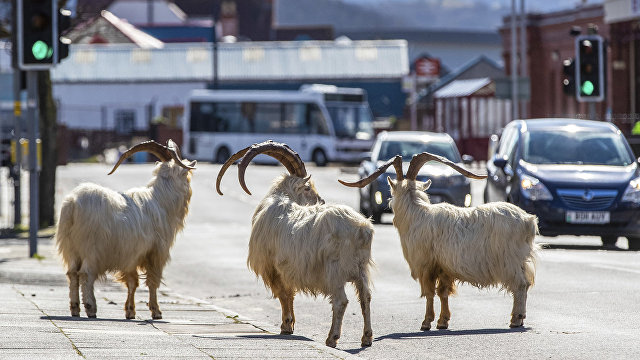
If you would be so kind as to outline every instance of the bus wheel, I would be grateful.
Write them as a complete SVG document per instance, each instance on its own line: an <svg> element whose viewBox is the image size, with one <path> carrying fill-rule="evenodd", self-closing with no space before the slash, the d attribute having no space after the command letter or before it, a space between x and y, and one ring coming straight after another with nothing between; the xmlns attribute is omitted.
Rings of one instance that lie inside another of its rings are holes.
<svg viewBox="0 0 640 360"><path fill-rule="evenodd" d="M231 155L229 150L225 147L221 147L217 152L214 161L214 163L220 164L224 164L228 159Z"/></svg>
<svg viewBox="0 0 640 360"><path fill-rule="evenodd" d="M323 167L327 165L327 158L325 152L321 149L315 149L312 155L312 161L319 167Z"/></svg>

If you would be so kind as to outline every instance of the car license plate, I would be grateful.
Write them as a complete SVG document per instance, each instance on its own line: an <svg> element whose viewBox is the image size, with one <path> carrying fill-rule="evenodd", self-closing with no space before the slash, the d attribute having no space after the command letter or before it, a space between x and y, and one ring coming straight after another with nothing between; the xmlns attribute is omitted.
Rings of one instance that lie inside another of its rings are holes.
<svg viewBox="0 0 640 360"><path fill-rule="evenodd" d="M610 221L610 213L605 211L566 211L566 223L585 224L608 224Z"/></svg>

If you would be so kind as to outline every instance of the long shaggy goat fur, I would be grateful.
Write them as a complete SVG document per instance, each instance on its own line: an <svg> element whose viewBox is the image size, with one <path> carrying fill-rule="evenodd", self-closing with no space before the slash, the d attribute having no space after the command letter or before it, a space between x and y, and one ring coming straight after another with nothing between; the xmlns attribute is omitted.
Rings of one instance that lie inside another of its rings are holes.
<svg viewBox="0 0 640 360"><path fill-rule="evenodd" d="M427 297L427 309L422 329L428 331L434 318L433 299L436 289L441 300L442 309L437 328L447 328L450 315L447 296L455 292L455 282L468 283L480 288L500 286L513 294L514 304L510 327L522 326L526 313L527 290L534 284L535 270L535 254L534 237L538 233L537 218L514 205L504 202L490 203L473 208L463 208L444 203L432 205L425 191L430 187L430 179L427 183L411 180L396 181L388 178L392 194L391 207L394 213L393 222L399 233L404 256L411 270L411 276L420 282L422 289L422 296Z"/></svg>
<svg viewBox="0 0 640 360"><path fill-rule="evenodd" d="M146 187L134 188L122 193L91 183L81 184L68 195L62 205L55 238L58 250L66 267L70 285L70 308L73 316L79 316L79 304L78 285L81 284L85 311L89 317L96 317L96 305L93 289L94 280L108 272L116 272L116 278L128 286L129 293L125 308L127 318L135 318L135 302L133 296L138 285L138 270L146 274L146 281L150 294L149 306L154 320L162 317L157 303L156 291L161 281L163 268L170 258L169 252L176 238L177 233L183 229L191 195L190 172L171 161L156 164L152 178Z"/></svg>
<svg viewBox="0 0 640 360"><path fill-rule="evenodd" d="M276 180L268 193L258 206L253 216L248 259L248 266L264 281L266 285L282 303L282 322L281 329L283 333L292 333L294 327L293 298L297 292L329 296L333 307L333 321L326 344L335 347L340 335L342 319L348 302L344 288L346 282L354 282L360 300L365 324L362 340L363 346L371 345L372 335L370 320L370 308L369 269L371 265L371 251L373 228L370 221L349 207L340 205L325 205L308 179L285 174Z"/></svg>

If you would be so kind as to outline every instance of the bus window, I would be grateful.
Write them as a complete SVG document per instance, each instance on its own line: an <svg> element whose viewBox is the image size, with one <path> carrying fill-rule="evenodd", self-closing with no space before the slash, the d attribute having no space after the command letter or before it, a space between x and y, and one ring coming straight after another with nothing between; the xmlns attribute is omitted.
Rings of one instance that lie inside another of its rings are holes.
<svg viewBox="0 0 640 360"><path fill-rule="evenodd" d="M307 104L308 111L307 124L308 132L312 134L321 135L329 135L329 131L326 122L326 120L317 104Z"/></svg>

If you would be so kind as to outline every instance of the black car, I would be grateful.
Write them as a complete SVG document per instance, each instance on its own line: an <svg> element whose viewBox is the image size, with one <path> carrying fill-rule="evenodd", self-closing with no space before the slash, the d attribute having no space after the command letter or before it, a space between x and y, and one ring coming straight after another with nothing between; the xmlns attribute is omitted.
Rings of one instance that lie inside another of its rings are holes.
<svg viewBox="0 0 640 360"><path fill-rule="evenodd" d="M396 155L402 155L405 171L413 155L427 151L434 154L443 156L452 161L459 164L472 162L473 157L466 155L461 157L454 141L448 134L412 131L398 131L394 132L383 132L378 135L372 149L371 153L361 164L358 171L360 178L367 177L386 161ZM432 183L428 193L432 203L446 202L461 206L471 206L470 180L446 165L432 161L421 168L417 180L424 181L431 179ZM379 223L383 213L392 211L388 205L388 200L391 196L386 176L396 179L396 174L392 167L384 175L379 177L370 184L360 189L360 211L367 216L371 216L374 223Z"/></svg>
<svg viewBox="0 0 640 360"><path fill-rule="evenodd" d="M508 201L539 217L539 231L546 236L569 235L591 235L600 236L604 245L613 246L619 236L627 237L630 249L640 250L640 172L638 164L628 143L618 128L610 123L575 119L532 119L511 121L503 130L500 140L494 148L494 154L487 163L488 180L484 195L486 201Z"/></svg>

